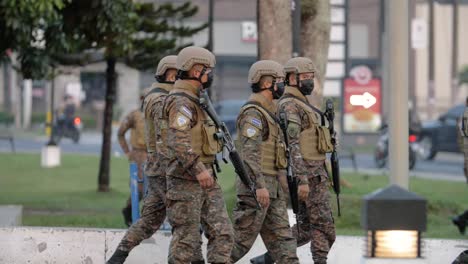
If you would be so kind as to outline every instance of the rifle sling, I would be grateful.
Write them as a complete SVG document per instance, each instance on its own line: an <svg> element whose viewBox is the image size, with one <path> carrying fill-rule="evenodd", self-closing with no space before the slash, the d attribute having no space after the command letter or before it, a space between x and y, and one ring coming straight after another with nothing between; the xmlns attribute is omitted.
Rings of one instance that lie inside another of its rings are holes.
<svg viewBox="0 0 468 264"><path fill-rule="evenodd" d="M275 115L265 108L259 103L255 101L248 101L241 107L247 107L249 105L254 105L260 108L266 112L279 126L280 124L279 119Z"/></svg>
<svg viewBox="0 0 468 264"><path fill-rule="evenodd" d="M325 126L325 121L324 119L325 117L323 112L314 106L312 105L307 101L290 94L285 94L278 100L280 101L285 99L289 99L289 98L297 100L314 111L320 115L321 119L321 125L324 126Z"/></svg>

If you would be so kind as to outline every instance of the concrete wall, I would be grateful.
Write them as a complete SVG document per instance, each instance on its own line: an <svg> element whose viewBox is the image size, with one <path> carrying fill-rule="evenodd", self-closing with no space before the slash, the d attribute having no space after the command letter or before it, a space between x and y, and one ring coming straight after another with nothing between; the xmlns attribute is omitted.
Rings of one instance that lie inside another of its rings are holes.
<svg viewBox="0 0 468 264"><path fill-rule="evenodd" d="M58 263L63 264L70 263L101 264L111 256L124 234L125 230L58 228L23 227L16 228L0 228L0 263ZM430 264L451 263L460 252L468 248L468 242L463 240L424 240L423 254L426 258L417 260L385 260L363 259L361 256L364 250L362 237L340 236L335 243L329 257L329 264L393 263L421 263ZM125 264L151 264L160 264L167 263L167 255L170 238L170 233L159 232L134 249ZM239 263L248 263L250 258L264 252L263 243L258 239L253 248ZM309 244L298 249L298 253L301 263L312 264ZM206 240L204 247L206 249Z"/></svg>

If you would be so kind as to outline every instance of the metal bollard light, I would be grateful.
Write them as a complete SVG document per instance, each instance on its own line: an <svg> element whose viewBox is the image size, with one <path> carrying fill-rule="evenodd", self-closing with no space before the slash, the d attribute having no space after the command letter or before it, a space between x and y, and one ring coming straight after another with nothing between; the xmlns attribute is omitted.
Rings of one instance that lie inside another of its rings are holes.
<svg viewBox="0 0 468 264"><path fill-rule="evenodd" d="M139 202L138 183L139 181L138 176L138 167L136 163L132 162L130 164L130 187L131 195L132 215L132 223L134 223L140 218L139 207Z"/></svg>

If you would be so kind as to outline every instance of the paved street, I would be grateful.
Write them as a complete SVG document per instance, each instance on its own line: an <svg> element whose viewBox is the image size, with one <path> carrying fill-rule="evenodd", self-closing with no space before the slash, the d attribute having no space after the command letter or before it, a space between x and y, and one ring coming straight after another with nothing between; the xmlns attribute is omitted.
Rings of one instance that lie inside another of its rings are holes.
<svg viewBox="0 0 468 264"><path fill-rule="evenodd" d="M78 144L74 144L71 139L63 138L60 143L61 151L64 153L70 153L91 154L100 155L101 147L102 137L101 133L95 132L84 132L81 136L80 142ZM18 138L15 139L15 147L17 152L40 153L43 146L48 142L48 138L44 136L36 136L38 137ZM116 131L114 128L112 135L112 153L114 154L121 155L122 153L121 149L117 141ZM11 150L9 142L2 140L0 143L0 152L10 152Z"/></svg>
<svg viewBox="0 0 468 264"><path fill-rule="evenodd" d="M433 178L460 181L464 181L463 170L463 158L462 154L443 153L439 153L433 161L428 161L418 160L415 167L409 174L425 178ZM83 133L79 144L75 144L69 139L63 139L60 145L63 153L75 153L100 155L102 138L101 134L97 132L85 132ZM17 138L15 141L16 150L19 152L40 153L42 147L46 144L47 140L46 136L39 136L32 138ZM363 154L356 154L356 160L359 172L373 174L380 174L385 173L385 170L380 170L375 167L373 156L364 152ZM117 140L116 132L114 128L112 136L112 155L123 155ZM348 171L352 170L352 164L350 159L346 157L347 152L343 152L340 163L344 171ZM0 152L11 152L9 142L5 141L0 141Z"/></svg>

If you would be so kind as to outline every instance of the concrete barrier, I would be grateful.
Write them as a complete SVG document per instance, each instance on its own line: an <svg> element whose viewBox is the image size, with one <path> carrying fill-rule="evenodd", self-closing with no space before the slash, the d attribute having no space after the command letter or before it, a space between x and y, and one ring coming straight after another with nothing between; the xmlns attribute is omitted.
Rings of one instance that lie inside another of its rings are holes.
<svg viewBox="0 0 468 264"><path fill-rule="evenodd" d="M20 205L0 205L0 227L19 226L23 225L22 224L22 217L23 207Z"/></svg>
<svg viewBox="0 0 468 264"><path fill-rule="evenodd" d="M16 264L31 263L44 263L75 264L79 263L90 264L101 264L112 255L120 240L124 236L125 230L96 229L29 227L12 227L8 228L0 228L0 263ZM361 257L364 250L364 241L363 237L345 236L339 236L336 241L329 256L329 264L361 264L414 263L436 264L445 263L451 263L459 253L468 248L468 240L451 240L425 239L423 248L424 258L416 260L397 260L365 259ZM167 263L167 255L170 239L170 232L158 232L151 238L145 241L131 252L126 264L160 264ZM250 258L264 252L265 247L259 238L250 252L239 263L248 263ZM298 253L301 263L312 264L309 244L298 249ZM206 246L203 253L206 254Z"/></svg>

